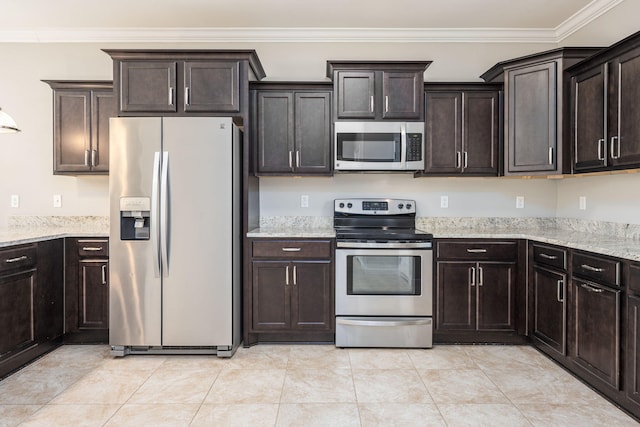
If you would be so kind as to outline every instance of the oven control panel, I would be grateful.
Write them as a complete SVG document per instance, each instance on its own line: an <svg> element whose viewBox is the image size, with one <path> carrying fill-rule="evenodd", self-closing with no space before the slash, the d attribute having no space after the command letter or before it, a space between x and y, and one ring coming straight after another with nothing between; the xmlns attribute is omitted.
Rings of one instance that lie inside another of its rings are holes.
<svg viewBox="0 0 640 427"><path fill-rule="evenodd" d="M342 213L362 215L387 215L410 214L416 214L415 200L399 199L374 199L369 198L365 199L336 199L334 202L334 213Z"/></svg>

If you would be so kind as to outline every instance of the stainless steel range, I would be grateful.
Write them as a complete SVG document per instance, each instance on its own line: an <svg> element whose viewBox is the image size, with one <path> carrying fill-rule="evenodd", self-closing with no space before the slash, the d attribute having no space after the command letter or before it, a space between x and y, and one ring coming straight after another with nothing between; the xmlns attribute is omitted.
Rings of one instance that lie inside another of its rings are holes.
<svg viewBox="0 0 640 427"><path fill-rule="evenodd" d="M432 347L432 298L433 274L432 235L415 228L415 201L400 199L337 199L334 203L334 225L336 232L336 347L390 347L423 348Z"/></svg>

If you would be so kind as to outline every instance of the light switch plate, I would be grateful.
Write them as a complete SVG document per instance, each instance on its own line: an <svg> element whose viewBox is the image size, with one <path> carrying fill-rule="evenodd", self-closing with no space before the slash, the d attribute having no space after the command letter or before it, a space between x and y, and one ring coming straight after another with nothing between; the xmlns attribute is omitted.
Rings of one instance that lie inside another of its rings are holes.
<svg viewBox="0 0 640 427"><path fill-rule="evenodd" d="M53 207L55 208L59 208L62 206L62 202L61 195L54 195L53 198Z"/></svg>
<svg viewBox="0 0 640 427"><path fill-rule="evenodd" d="M525 205L525 197L523 196L517 196L516 199L516 208L519 209L523 209Z"/></svg>
<svg viewBox="0 0 640 427"><path fill-rule="evenodd" d="M20 203L20 199L19 195L13 194L15 195L11 195L10 202L10 206L13 208L19 208Z"/></svg>

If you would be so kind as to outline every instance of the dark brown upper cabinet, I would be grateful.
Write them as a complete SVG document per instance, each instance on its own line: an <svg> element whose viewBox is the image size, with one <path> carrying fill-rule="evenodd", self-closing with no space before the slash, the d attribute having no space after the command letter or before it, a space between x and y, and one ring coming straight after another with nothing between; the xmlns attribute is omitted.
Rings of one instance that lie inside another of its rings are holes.
<svg viewBox="0 0 640 427"><path fill-rule="evenodd" d="M640 89L640 31L584 61L576 65L569 70L572 76L572 122L573 164L575 173L640 167L640 110L637 94Z"/></svg>
<svg viewBox="0 0 640 427"><path fill-rule="evenodd" d="M118 116L145 115L223 115L242 116L248 108L248 81L262 79L265 74L254 50L104 50L114 60L114 84L118 100Z"/></svg>
<svg viewBox="0 0 640 427"><path fill-rule="evenodd" d="M331 152L332 154L331 85L321 83L271 84L255 83L251 90L252 109L257 155L256 175L331 175Z"/></svg>
<svg viewBox="0 0 640 427"><path fill-rule="evenodd" d="M566 70L579 61L597 52L599 48L560 48L499 63L480 76L487 82L504 82L504 175L550 175L570 173L569 115L570 78Z"/></svg>
<svg viewBox="0 0 640 427"><path fill-rule="evenodd" d="M44 80L53 90L53 94L54 174L107 174L109 167L109 117L116 117L116 107L112 81L60 81Z"/></svg>
<svg viewBox="0 0 640 427"><path fill-rule="evenodd" d="M384 61L370 62L354 61L327 61L327 76L333 80L334 88L334 117L339 120L389 120L424 121L423 91L424 72L431 62L427 61L408 61L394 62Z"/></svg>
<svg viewBox="0 0 640 427"><path fill-rule="evenodd" d="M463 175L476 176L497 176L499 171L500 121L500 105L501 85L483 84L425 84L425 132L425 158L426 162L424 175L455 176Z"/></svg>

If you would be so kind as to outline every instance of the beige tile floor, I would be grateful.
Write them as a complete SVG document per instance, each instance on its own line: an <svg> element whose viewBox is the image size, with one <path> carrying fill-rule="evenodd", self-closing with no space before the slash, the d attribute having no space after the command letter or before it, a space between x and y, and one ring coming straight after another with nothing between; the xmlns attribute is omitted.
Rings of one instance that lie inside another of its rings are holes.
<svg viewBox="0 0 640 427"><path fill-rule="evenodd" d="M131 356L116 359L108 356L108 346L63 346L0 382L0 426L267 426L525 426L637 426L633 420L532 348L524 346L438 346L428 350L402 350L338 349L329 345L260 345L248 349L240 348L232 359L219 359L213 356Z"/></svg>

